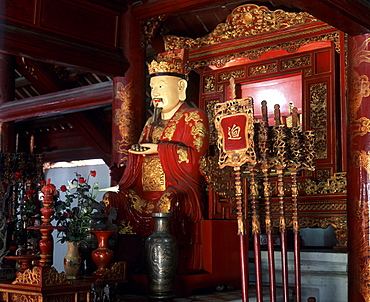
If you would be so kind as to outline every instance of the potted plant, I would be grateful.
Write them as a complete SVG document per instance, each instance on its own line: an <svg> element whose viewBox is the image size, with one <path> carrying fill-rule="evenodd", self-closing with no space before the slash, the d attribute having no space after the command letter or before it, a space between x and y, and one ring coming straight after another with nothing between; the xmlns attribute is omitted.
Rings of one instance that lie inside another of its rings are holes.
<svg viewBox="0 0 370 302"><path fill-rule="evenodd" d="M89 183L89 177L96 177L96 171L90 171L88 178L86 179L77 173L75 178L68 182L68 186L64 185L60 187L59 197L54 204L54 219L56 222L56 226L61 227L58 231L58 235L57 236L62 243L67 242L68 246L68 251L64 259L64 266L67 278L72 279L77 278L80 268L82 259L79 254L78 249L79 244L87 239L90 233L91 219L94 210L95 199L99 188L96 182L91 186ZM64 200L61 199L61 195L64 195Z"/></svg>

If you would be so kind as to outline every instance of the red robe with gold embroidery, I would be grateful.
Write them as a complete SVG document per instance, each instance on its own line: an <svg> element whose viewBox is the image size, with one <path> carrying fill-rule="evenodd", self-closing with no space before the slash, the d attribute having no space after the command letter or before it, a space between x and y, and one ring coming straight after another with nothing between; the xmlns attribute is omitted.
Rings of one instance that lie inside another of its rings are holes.
<svg viewBox="0 0 370 302"><path fill-rule="evenodd" d="M144 191L142 183L144 177L148 178L152 175L142 175L142 168L144 157L140 155L130 153L124 173L119 183L121 197L119 203L110 204L118 208L119 218L129 222L134 232L147 237L152 233L153 221L148 214L158 211L157 206L161 197L167 196L166 200L170 200L170 212L174 212L174 216L171 220L171 231L178 241L179 247L179 271L198 271L203 268L202 251L202 242L200 230L200 222L203 218L203 188L204 180L200 172L199 160L206 153L208 146L209 132L207 115L204 111L197 108L190 107L187 103L183 103L171 119L166 122L162 129L158 128L151 128L152 118L148 119L141 136L140 143L153 142L158 144L158 154L149 156L158 156L165 176L165 191Z"/></svg>

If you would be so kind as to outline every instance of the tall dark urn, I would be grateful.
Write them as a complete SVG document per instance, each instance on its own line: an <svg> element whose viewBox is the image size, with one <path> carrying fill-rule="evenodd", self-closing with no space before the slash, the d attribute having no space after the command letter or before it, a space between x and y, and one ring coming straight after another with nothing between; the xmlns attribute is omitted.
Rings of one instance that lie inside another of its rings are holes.
<svg viewBox="0 0 370 302"><path fill-rule="evenodd" d="M151 216L154 220L154 231L152 235L148 237L145 244L147 276L149 287L149 298L156 299L170 299L174 297L174 283L176 275L178 257L177 240L169 233L169 221L173 214L171 213L152 213Z"/></svg>

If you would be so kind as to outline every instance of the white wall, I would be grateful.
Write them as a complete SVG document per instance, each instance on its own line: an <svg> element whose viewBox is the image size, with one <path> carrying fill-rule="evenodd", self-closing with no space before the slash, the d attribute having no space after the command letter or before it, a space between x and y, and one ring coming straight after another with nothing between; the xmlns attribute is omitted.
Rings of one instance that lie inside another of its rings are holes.
<svg viewBox="0 0 370 302"><path fill-rule="evenodd" d="M62 184L68 186L68 180L71 180L76 177L75 172L79 173L82 177L87 178L91 170L95 170L97 173L96 178L90 177L89 184L93 184L95 182L99 183L99 188L105 188L110 187L110 182L109 167L103 163L98 165L81 166L71 167L66 167L46 169L45 172L45 180L50 179L51 183L55 185L58 190ZM54 261L53 266L60 272L64 270L63 265L63 259L67 251L67 243L61 244L56 237L57 231L53 231L54 243L54 253L53 257ZM105 192L99 192L97 197L97 201L101 201L102 197Z"/></svg>

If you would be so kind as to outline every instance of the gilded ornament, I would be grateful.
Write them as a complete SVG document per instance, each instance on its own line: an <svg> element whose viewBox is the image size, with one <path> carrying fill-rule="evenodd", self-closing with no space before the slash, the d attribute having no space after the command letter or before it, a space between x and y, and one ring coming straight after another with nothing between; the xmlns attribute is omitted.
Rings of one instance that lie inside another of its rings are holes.
<svg viewBox="0 0 370 302"><path fill-rule="evenodd" d="M258 219L258 217L252 217L252 233L253 235L260 234L261 232L260 223Z"/></svg>
<svg viewBox="0 0 370 302"><path fill-rule="evenodd" d="M359 76L359 75L352 78L351 87L349 98L350 98L349 114L350 118L355 120L355 119L357 112L361 105L363 97L364 98L370 96L370 83L369 79L367 75L363 75Z"/></svg>
<svg viewBox="0 0 370 302"><path fill-rule="evenodd" d="M121 281L125 280L126 276L126 262L122 261L118 261L120 262L115 262L110 268L105 270L104 274L100 276L99 277L95 282L95 284L103 283L107 282L108 279L110 281L108 282L117 281Z"/></svg>
<svg viewBox="0 0 370 302"><path fill-rule="evenodd" d="M141 21L141 36L140 34L141 40L141 48L145 48L150 42L155 35L158 29L164 20L165 20L166 16L165 14L162 14L157 16L146 19Z"/></svg>
<svg viewBox="0 0 370 302"><path fill-rule="evenodd" d="M304 185L304 189L305 193L309 195L314 194L325 194L342 193L346 193L347 191L347 181L346 172L337 172L339 173L334 173L334 175L328 178L321 180L323 181L316 182L310 179L307 179Z"/></svg>
<svg viewBox="0 0 370 302"><path fill-rule="evenodd" d="M278 71L277 63L275 62L273 63L263 65L253 66L249 67L248 72L249 76L255 76L263 74L273 73Z"/></svg>
<svg viewBox="0 0 370 302"><path fill-rule="evenodd" d="M220 102L219 99L214 99L212 100L208 100L206 104L206 110L208 118L209 124L209 141L210 145L216 145L217 143L217 133L214 126L214 105Z"/></svg>
<svg viewBox="0 0 370 302"><path fill-rule="evenodd" d="M366 172L367 173L369 178L370 178L370 151L361 150L359 151L354 152L353 157L354 164L358 167L362 167Z"/></svg>
<svg viewBox="0 0 370 302"><path fill-rule="evenodd" d="M114 97L118 100L122 102L120 108L115 110L113 114L113 121L118 127L121 139L114 142L115 150L118 153L126 154L122 160L127 159L128 150L130 146L134 143L134 136L133 134L136 126L136 122L133 115L131 108L133 96L132 93L132 82L128 83L130 84L124 85L121 83L117 83Z"/></svg>
<svg viewBox="0 0 370 302"><path fill-rule="evenodd" d="M312 69L310 68L308 68L304 70L304 73L305 77L310 77L312 74Z"/></svg>
<svg viewBox="0 0 370 302"><path fill-rule="evenodd" d="M163 194L158 202L156 212L161 213L170 213L171 206L172 202L172 194L169 192L167 192Z"/></svg>
<svg viewBox="0 0 370 302"><path fill-rule="evenodd" d="M130 190L128 194L129 200L131 205L134 209L140 213L146 213L148 214L152 212L154 208L154 206L152 202L148 202L144 199L137 195L134 190Z"/></svg>
<svg viewBox="0 0 370 302"><path fill-rule="evenodd" d="M250 97L240 100L233 100L223 103L216 104L214 108L215 126L218 133L218 140L217 145L220 152L219 157L219 164L221 169L226 166L232 166L234 167L239 166L247 162L252 166L256 164L256 155L254 149L254 128L253 99ZM224 144L227 136L223 136L223 130L221 124L223 119L227 118L231 115L236 116L244 116L246 125L244 126L245 132L242 137L245 137L245 143L244 147L237 150L226 150Z"/></svg>
<svg viewBox="0 0 370 302"><path fill-rule="evenodd" d="M172 138L175 132L177 125L179 121L183 116L183 110L178 110L171 120L168 123L164 131L163 136L162 138L165 139L172 140Z"/></svg>
<svg viewBox="0 0 370 302"><path fill-rule="evenodd" d="M226 22L218 25L214 31L204 37L202 37L195 39L171 36L165 36L165 44L166 50L177 49L195 49L210 45L215 45L227 41L237 39L244 37L259 35L265 33L289 28L318 21L317 19L305 12L295 13L286 12L282 10L270 11L266 6L258 6L254 4L248 4L236 7L227 18Z"/></svg>
<svg viewBox="0 0 370 302"><path fill-rule="evenodd" d="M352 121L352 125L357 128L356 129L352 131L351 136L353 138L357 136L363 136L370 132L370 119L369 119L366 117L362 117L358 119Z"/></svg>
<svg viewBox="0 0 370 302"><path fill-rule="evenodd" d="M369 275L370 267L370 257L364 257L361 261L361 265L358 266L359 272L359 279L360 291L362 295L365 300L363 301L370 301L370 291L369 287L370 281L370 273Z"/></svg>
<svg viewBox="0 0 370 302"><path fill-rule="evenodd" d="M31 269L27 269L23 272L18 272L15 279L11 284L24 284L31 285L40 286L44 285L49 286L64 284L69 284L72 282L68 281L64 272L60 273L53 267L49 267L43 271L43 268L35 266Z"/></svg>
<svg viewBox="0 0 370 302"><path fill-rule="evenodd" d="M286 70L304 67L305 66L310 66L311 64L311 56L309 55L305 56L304 56L287 60L282 60L281 63L281 70Z"/></svg>
<svg viewBox="0 0 370 302"><path fill-rule="evenodd" d="M214 92L215 90L215 76L213 75L206 75L208 76L204 76L204 83L203 92L205 93L210 92Z"/></svg>
<svg viewBox="0 0 370 302"><path fill-rule="evenodd" d="M310 100L310 129L315 130L315 153L317 159L326 159L328 155L327 136L327 106L328 100L327 83L316 83L309 86Z"/></svg>
<svg viewBox="0 0 370 302"><path fill-rule="evenodd" d="M14 293L10 293L9 296L9 300L5 300L3 301L21 302L38 302L40 297L39 295L26 294Z"/></svg>
<svg viewBox="0 0 370 302"><path fill-rule="evenodd" d="M234 70L230 72L228 72L220 73L219 76L218 81L220 82L224 82L228 81L232 78L236 79L240 78L244 78L245 76L245 70L243 69L239 69L241 70Z"/></svg>
<svg viewBox="0 0 370 302"><path fill-rule="evenodd" d="M308 34L312 34L315 32L308 31L292 33L284 35L265 38L263 42L270 43L278 41L281 39L289 39L290 42L278 43L262 47L257 47L260 45L260 41L248 41L248 38L239 46L233 46L222 50L231 53L217 58L218 50L202 51L202 57L207 56L211 58L204 60L197 60L199 54L189 54L189 58L192 61L187 63L187 70L190 71L199 68L213 65L219 68L225 66L225 64L239 58L247 58L251 60L259 59L264 54L274 50L284 50L288 52L293 52L305 45L316 42L326 41L330 41L334 43L336 52L340 53L340 36L339 32L335 32L322 35L294 40L298 36ZM330 25L326 29L333 29Z"/></svg>
<svg viewBox="0 0 370 302"><path fill-rule="evenodd" d="M307 217L309 216L299 218L299 224L301 228L312 227L317 227L325 229L329 226L332 226L336 235L336 239L338 240L338 244L336 244L336 247L341 248L345 248L347 245L347 219L346 215L340 216L329 217L322 219L323 218ZM290 226L290 222L286 225Z"/></svg>
<svg viewBox="0 0 370 302"><path fill-rule="evenodd" d="M143 158L142 171L142 179L143 191L163 191L166 189L165 184L165 176L160 160L159 156L147 156Z"/></svg>
<svg viewBox="0 0 370 302"><path fill-rule="evenodd" d="M126 222L125 220L121 220L121 222L118 229L119 229L118 232L120 234L135 234L137 233L133 232L133 228L130 224L130 221Z"/></svg>
<svg viewBox="0 0 370 302"><path fill-rule="evenodd" d="M218 157L208 156L206 157L202 157L200 161L200 167L203 174L207 182L216 193L225 198L231 198L235 195L235 190L232 186L236 182L230 182L231 178L232 169L230 167L226 167L222 169L218 169Z"/></svg>
<svg viewBox="0 0 370 302"><path fill-rule="evenodd" d="M185 121L187 125L191 125L191 133L193 137L193 143L199 153L203 145L203 141L204 139L208 134L208 132L203 122L203 120L200 116L199 113L194 111L195 112L187 113L185 115Z"/></svg>
<svg viewBox="0 0 370 302"><path fill-rule="evenodd" d="M184 56L184 52L182 51L168 51L167 53L161 54L158 55L157 60L153 60L149 65L148 63L148 68L149 74L153 74L165 72L166 73L170 72L168 73L184 74L184 68L183 64Z"/></svg>
<svg viewBox="0 0 370 302"><path fill-rule="evenodd" d="M177 153L179 157L178 163L180 163L184 162L189 163L188 154L187 150L181 148L177 150Z"/></svg>

